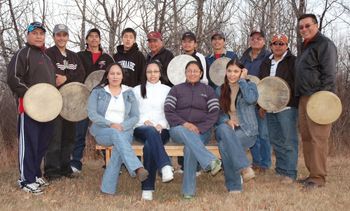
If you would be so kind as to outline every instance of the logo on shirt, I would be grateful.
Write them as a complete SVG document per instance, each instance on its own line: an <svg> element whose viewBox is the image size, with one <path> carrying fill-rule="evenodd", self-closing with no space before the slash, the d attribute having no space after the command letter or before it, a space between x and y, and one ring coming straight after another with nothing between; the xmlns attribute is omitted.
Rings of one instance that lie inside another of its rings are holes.
<svg viewBox="0 0 350 211"><path fill-rule="evenodd" d="M122 60L118 62L123 68L133 70L131 71L135 71L135 63L134 63L130 61Z"/></svg>
<svg viewBox="0 0 350 211"><path fill-rule="evenodd" d="M104 69L102 68L105 67L106 63L106 61L99 61L98 65L100 69Z"/></svg>
<svg viewBox="0 0 350 211"><path fill-rule="evenodd" d="M207 95L203 93L202 93L199 95L205 98L207 98Z"/></svg>
<svg viewBox="0 0 350 211"><path fill-rule="evenodd" d="M66 60L63 60L63 64L57 63L56 64L57 68L63 71L67 69L68 70L75 70L77 68L77 64L68 64L70 63Z"/></svg>

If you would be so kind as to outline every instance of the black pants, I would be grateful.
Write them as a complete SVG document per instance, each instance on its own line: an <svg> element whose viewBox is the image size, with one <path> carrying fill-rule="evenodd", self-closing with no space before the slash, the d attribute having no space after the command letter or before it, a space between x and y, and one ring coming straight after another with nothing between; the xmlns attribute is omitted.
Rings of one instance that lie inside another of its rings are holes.
<svg viewBox="0 0 350 211"><path fill-rule="evenodd" d="M72 174L72 171L70 167L70 158L73 148L75 140L75 122L71 122L64 119L59 115L54 121L54 130L52 139L50 141L48 149L45 158L45 163L44 167L45 173L45 177L50 178L58 177L63 176L68 176Z"/></svg>

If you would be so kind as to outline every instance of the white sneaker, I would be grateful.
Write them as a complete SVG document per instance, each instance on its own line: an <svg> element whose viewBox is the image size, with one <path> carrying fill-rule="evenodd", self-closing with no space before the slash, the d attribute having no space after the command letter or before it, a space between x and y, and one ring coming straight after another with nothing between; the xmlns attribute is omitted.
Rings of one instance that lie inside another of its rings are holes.
<svg viewBox="0 0 350 211"><path fill-rule="evenodd" d="M34 182L35 183L25 184L23 185L21 189L25 191L26 192L31 193L35 195L39 195L43 193L44 192L40 189L38 184Z"/></svg>
<svg viewBox="0 0 350 211"><path fill-rule="evenodd" d="M81 171L75 167L73 166L71 166L71 168L73 172L74 173L78 174L82 172Z"/></svg>
<svg viewBox="0 0 350 211"><path fill-rule="evenodd" d="M45 187L49 186L49 183L42 178L43 177L40 178L36 177L36 182L34 183L38 184L38 187Z"/></svg>
<svg viewBox="0 0 350 211"><path fill-rule="evenodd" d="M196 177L199 177L201 175L201 171L196 171Z"/></svg>
<svg viewBox="0 0 350 211"><path fill-rule="evenodd" d="M148 200L149 201L153 200L153 191L151 190L143 190L142 193L142 199L144 200Z"/></svg>
<svg viewBox="0 0 350 211"><path fill-rule="evenodd" d="M174 175L172 166L168 165L164 166L161 170L162 176L162 182L164 183L172 181L174 179Z"/></svg>
<svg viewBox="0 0 350 211"><path fill-rule="evenodd" d="M232 190L230 191L229 192L229 193L234 195L236 194L240 194L243 192L239 190Z"/></svg>

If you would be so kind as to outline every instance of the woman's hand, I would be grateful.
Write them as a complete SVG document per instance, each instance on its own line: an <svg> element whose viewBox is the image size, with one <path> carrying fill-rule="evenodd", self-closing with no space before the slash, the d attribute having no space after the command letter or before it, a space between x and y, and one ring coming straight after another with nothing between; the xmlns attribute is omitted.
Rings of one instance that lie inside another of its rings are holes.
<svg viewBox="0 0 350 211"><path fill-rule="evenodd" d="M152 122L148 120L147 119L144 123L144 125L149 126L154 126Z"/></svg>
<svg viewBox="0 0 350 211"><path fill-rule="evenodd" d="M162 127L160 124L157 124L155 127L158 132L161 133L163 128Z"/></svg>
<svg viewBox="0 0 350 211"><path fill-rule="evenodd" d="M266 110L262 109L264 108L259 108L259 112L258 110L259 116L262 120L263 119L265 118Z"/></svg>
<svg viewBox="0 0 350 211"><path fill-rule="evenodd" d="M119 131L123 131L124 130L122 125L118 123L112 123L110 126L110 127L115 129Z"/></svg>
<svg viewBox="0 0 350 211"><path fill-rule="evenodd" d="M248 74L248 70L245 68L243 68L242 71L240 78L245 79L246 79Z"/></svg>
<svg viewBox="0 0 350 211"><path fill-rule="evenodd" d="M197 126L191 123L187 122L183 124L184 127L189 130L197 134L201 133L200 132Z"/></svg>
<svg viewBox="0 0 350 211"><path fill-rule="evenodd" d="M226 121L226 125L227 124L234 129L234 128L239 126L239 124L233 120L229 119L231 120Z"/></svg>

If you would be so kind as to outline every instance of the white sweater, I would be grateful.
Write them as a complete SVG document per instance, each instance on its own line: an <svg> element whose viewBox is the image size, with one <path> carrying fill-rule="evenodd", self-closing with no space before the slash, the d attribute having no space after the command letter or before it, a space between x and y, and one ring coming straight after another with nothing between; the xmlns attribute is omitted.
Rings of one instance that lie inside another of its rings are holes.
<svg viewBox="0 0 350 211"><path fill-rule="evenodd" d="M160 124L164 128L170 128L164 114L164 103L167 96L170 90L170 87L163 84L162 85L160 81L154 84L147 82L146 87L146 98L142 98L141 94L140 85L133 88L133 91L137 100L139 104L140 118L139 122L136 125L136 127L144 125L144 122L148 120L152 122L155 125Z"/></svg>

